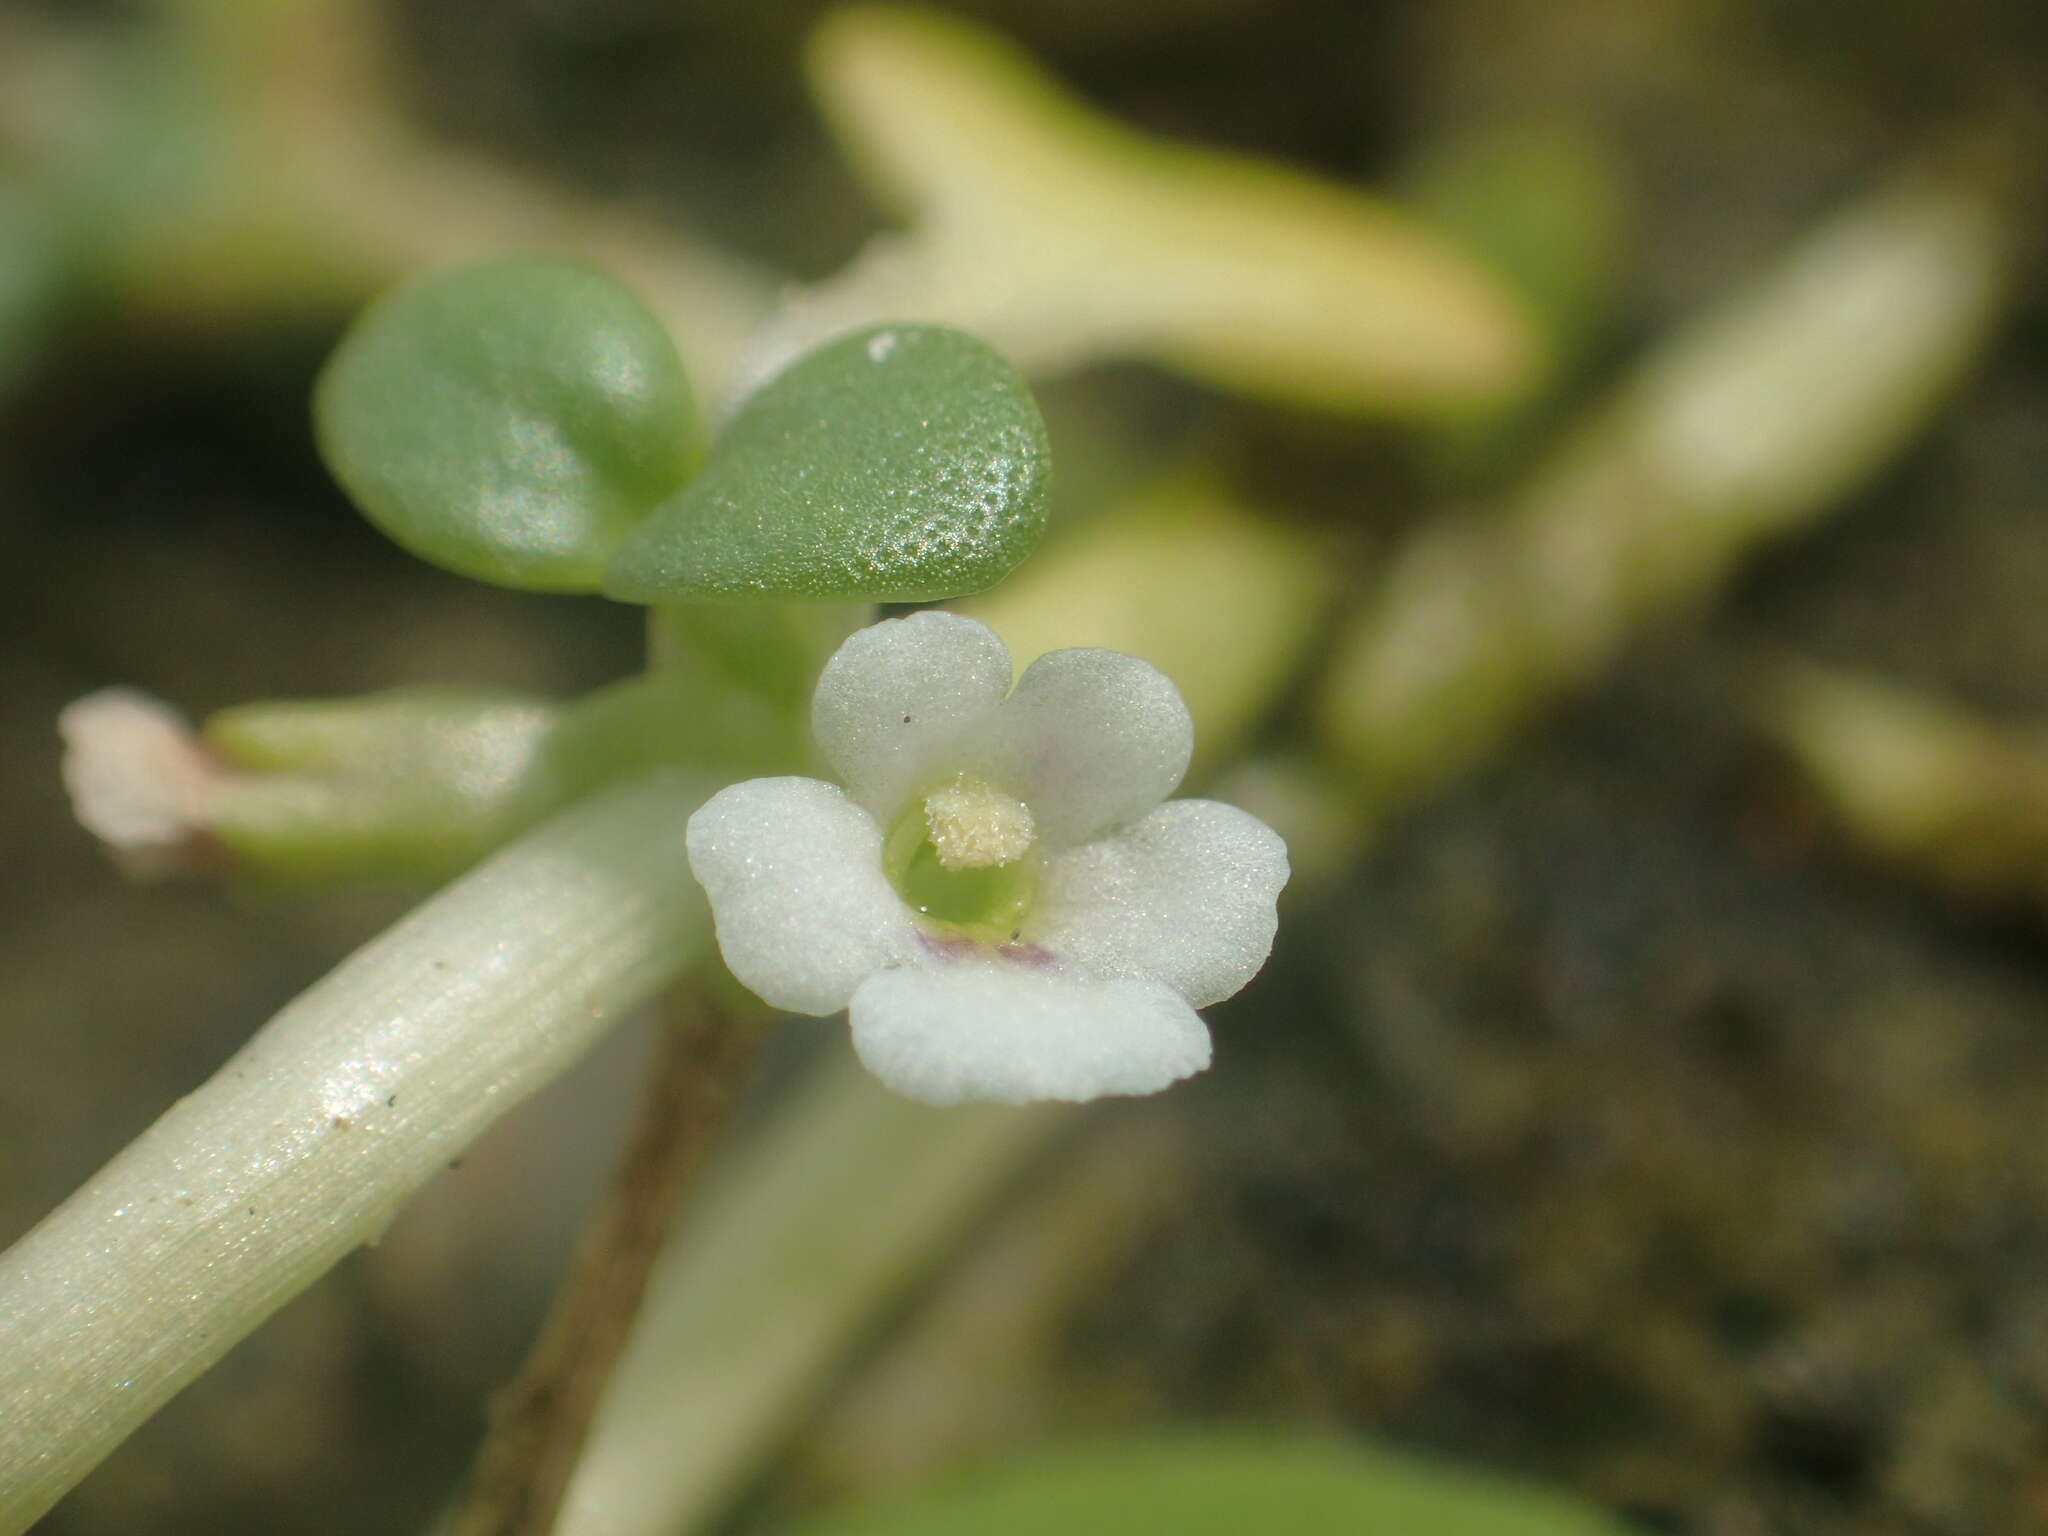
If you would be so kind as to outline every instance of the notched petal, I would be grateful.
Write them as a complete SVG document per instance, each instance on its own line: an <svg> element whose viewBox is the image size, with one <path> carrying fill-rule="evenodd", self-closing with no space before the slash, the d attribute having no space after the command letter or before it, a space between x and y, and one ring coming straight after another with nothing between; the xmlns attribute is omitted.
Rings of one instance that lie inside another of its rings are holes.
<svg viewBox="0 0 2048 1536"><path fill-rule="evenodd" d="M1277 925L1276 901L1290 874L1286 846L1280 837L1251 814L1217 801L1185 800L1162 805L1120 833L1059 854L1047 863L1027 938L1082 976L1149 976L1174 988L1196 1008L1229 998L1255 976L1270 951Z"/></svg>
<svg viewBox="0 0 2048 1536"><path fill-rule="evenodd" d="M850 1009L854 1045L863 1064L894 1091L939 1106L975 1101L1018 1103L1040 1100L1084 1101L1104 1096L1150 1094L1207 1067L1212 1053L1206 1027L1177 993L1155 982L1136 980L1083 983L997 962L967 962L882 971L860 984Z"/></svg>
<svg viewBox="0 0 2048 1536"><path fill-rule="evenodd" d="M1009 651L992 631L975 621L934 609L877 624L852 634L826 665L813 699L813 735L830 764L857 801L885 821L894 817L907 795L933 774L962 737L990 719L1009 690L1014 675Z"/></svg>
<svg viewBox="0 0 2048 1536"><path fill-rule="evenodd" d="M734 977L774 1007L821 1016L845 1006L864 976L913 952L918 944L912 920L882 870L882 835L873 817L835 786L803 777L748 780L722 790L697 811L687 826L690 867L709 897L721 952Z"/></svg>
<svg viewBox="0 0 2048 1536"><path fill-rule="evenodd" d="M1193 723L1176 687L1162 672L1138 658L1096 647L1051 651L1033 662L985 729L969 747L971 767L1030 804L1041 835L1051 847L1069 846L1143 814L1176 789L1188 766L1193 744Z"/></svg>

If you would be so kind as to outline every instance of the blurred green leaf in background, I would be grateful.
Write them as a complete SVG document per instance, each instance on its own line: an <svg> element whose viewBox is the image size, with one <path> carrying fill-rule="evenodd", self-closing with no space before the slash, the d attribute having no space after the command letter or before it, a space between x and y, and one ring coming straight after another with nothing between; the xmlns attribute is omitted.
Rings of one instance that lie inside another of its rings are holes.
<svg viewBox="0 0 2048 1536"><path fill-rule="evenodd" d="M1079 1533L1155 1531L1181 1536L1241 1536L1249 1531L1288 1536L1625 1536L1624 1526L1570 1500L1529 1487L1372 1448L1317 1439L1212 1435L1127 1444L1105 1443L1047 1452L922 1497L805 1525L788 1536L1075 1536Z"/></svg>

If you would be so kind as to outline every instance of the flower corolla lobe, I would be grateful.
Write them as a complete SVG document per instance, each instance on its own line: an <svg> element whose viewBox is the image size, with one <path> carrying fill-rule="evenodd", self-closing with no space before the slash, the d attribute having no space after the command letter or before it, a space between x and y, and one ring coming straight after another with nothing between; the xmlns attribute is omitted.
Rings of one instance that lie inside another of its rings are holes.
<svg viewBox="0 0 2048 1536"><path fill-rule="evenodd" d="M956 615L930 610L857 631L824 668L813 703L813 734L845 788L808 778L756 779L721 790L691 820L687 842L693 870L710 898L722 953L736 978L774 1006L817 1015L848 1008L856 1052L891 1088L928 1102L1066 1100L1153 1092L1208 1065L1210 1037L1194 1010L1232 995L1255 975L1270 948L1288 863L1281 839L1249 814L1212 801L1164 801L1187 770L1193 727L1172 682L1142 660L1095 648L1051 652L1035 661L1013 687L1010 654L988 628Z"/></svg>

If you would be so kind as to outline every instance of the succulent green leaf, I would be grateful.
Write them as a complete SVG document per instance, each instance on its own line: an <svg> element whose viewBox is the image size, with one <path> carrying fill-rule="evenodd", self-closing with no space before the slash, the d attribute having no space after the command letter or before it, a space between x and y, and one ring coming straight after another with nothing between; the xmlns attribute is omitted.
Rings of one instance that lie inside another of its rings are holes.
<svg viewBox="0 0 2048 1536"><path fill-rule="evenodd" d="M751 397L716 443L699 477L630 533L610 565L603 588L612 598L645 603L803 598L914 601L948 598L989 588L1029 554L1042 532L1046 512L1048 458L1044 427L1026 384L1005 360L976 338L948 327L902 324L859 331L812 351Z"/></svg>
<svg viewBox="0 0 2048 1536"><path fill-rule="evenodd" d="M1625 1536L1625 1527L1589 1507L1548 1490L1370 1448L1303 1438L1207 1435L1173 1440L1105 1444L1047 1454L949 1488L802 1527L799 1536L1070 1536L1077 1532L1160 1531L1182 1536L1236 1536L1245 1532L1285 1531L1291 1536Z"/></svg>
<svg viewBox="0 0 2048 1536"><path fill-rule="evenodd" d="M1460 409L1526 389L1542 366L1541 340L1511 288L1425 224L1383 201L1282 165L1150 137L1095 112L1008 42L955 14L863 3L831 10L812 39L809 62L820 106L858 173L911 228L873 246L841 274L795 300L750 343L744 368L771 368L816 338L880 319L944 320L986 337L1034 378L1110 357L1147 359L1231 390L1322 409L1410 415Z"/></svg>
<svg viewBox="0 0 2048 1536"><path fill-rule="evenodd" d="M520 258L433 274L401 287L370 307L347 335L316 386L315 417L321 450L332 472L369 519L405 548L446 569L494 584L535 590L588 591L598 587L607 558L629 529L682 483L690 466L691 407L684 371L663 328L632 293L595 270L551 260Z"/></svg>

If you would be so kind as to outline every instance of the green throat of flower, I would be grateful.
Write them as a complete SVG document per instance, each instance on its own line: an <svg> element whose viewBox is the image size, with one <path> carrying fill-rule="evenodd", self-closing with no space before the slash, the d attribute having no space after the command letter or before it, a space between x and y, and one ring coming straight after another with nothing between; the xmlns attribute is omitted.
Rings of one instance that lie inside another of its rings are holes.
<svg viewBox="0 0 2048 1536"><path fill-rule="evenodd" d="M903 899L930 923L980 941L1002 943L1012 938L1036 897L1042 860L1031 813L1027 805L978 778L959 774L912 801L890 831L885 848L885 870Z"/></svg>

